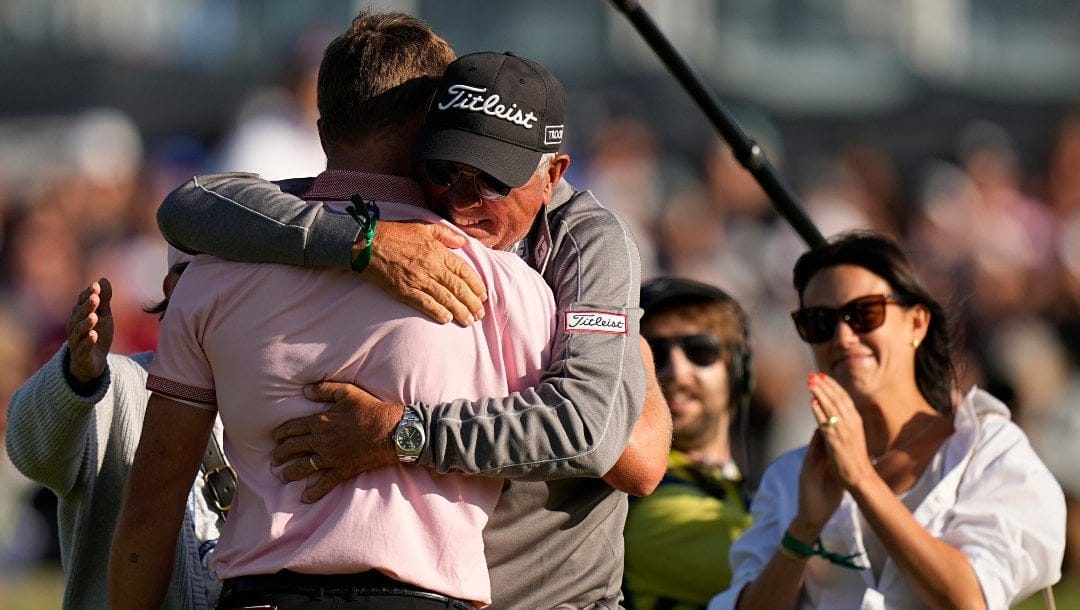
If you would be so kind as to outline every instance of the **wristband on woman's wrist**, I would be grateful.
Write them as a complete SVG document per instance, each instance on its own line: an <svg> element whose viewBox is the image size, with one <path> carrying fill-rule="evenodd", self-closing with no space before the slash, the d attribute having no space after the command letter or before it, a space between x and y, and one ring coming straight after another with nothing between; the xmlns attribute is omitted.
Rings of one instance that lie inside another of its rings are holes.
<svg viewBox="0 0 1080 610"><path fill-rule="evenodd" d="M811 546L806 544L793 537L789 532L785 531L779 549L782 554L798 561L804 561L815 554L836 565L851 569L860 570L867 569L851 561L862 554L860 553L845 556L826 550L819 537Z"/></svg>
<svg viewBox="0 0 1080 610"><path fill-rule="evenodd" d="M782 555L790 559L799 563L805 563L809 559L809 555L802 555L782 545L778 548L778 552Z"/></svg>
<svg viewBox="0 0 1080 610"><path fill-rule="evenodd" d="M360 245L360 252L350 266L357 273L362 273L370 261L372 253L373 243L377 221L379 217L379 208L372 202L365 202L359 194L355 194L351 198L353 205L347 207L346 211L356 220L362 232L363 240Z"/></svg>
<svg viewBox="0 0 1080 610"><path fill-rule="evenodd" d="M817 553L814 546L808 545L794 538L789 532L786 531L781 541L780 550L790 557L802 560L805 560Z"/></svg>

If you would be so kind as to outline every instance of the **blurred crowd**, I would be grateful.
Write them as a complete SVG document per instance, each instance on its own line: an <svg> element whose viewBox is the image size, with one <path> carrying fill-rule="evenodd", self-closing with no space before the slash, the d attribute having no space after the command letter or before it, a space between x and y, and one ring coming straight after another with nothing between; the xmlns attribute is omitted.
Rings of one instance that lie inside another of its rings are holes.
<svg viewBox="0 0 1080 610"><path fill-rule="evenodd" d="M813 164L794 185L807 212L825 236L854 227L874 228L899 236L947 309L954 311L964 389L975 383L1003 399L1070 496L1080 493L1080 329L1080 111L1062 116L1051 147L1035 159L1024 156L1005 127L979 120L962 127L951 153L919 160L917 171L902 173L883 145L854 141ZM167 254L153 215L165 194L195 173L230 170L255 171L269 178L317 174L323 161L314 128L313 83L300 71L282 87L254 95L219 142L203 142L180 135L148 143L130 117L114 109L94 109L69 116L0 123L0 402L5 407L13 391L61 346L67 319L79 291L101 275L112 279L117 353L155 349L158 321L141 309L160 299ZM812 365L809 349L796 337L789 313L795 307L790 268L806 245L776 213L759 187L720 140L693 155L671 153L643 119L627 116L612 118L575 143L569 180L592 190L631 225L640 245L645 279L665 272L722 286L748 308L752 323L756 388L749 423L738 435L751 483L773 456L806 442L814 426L804 387ZM25 568L57 559L49 494L29 483L0 455L0 583ZM783 175L789 165L782 131L765 120L749 129ZM1080 517L1070 529L1072 554L1080 548ZM0 432L7 417L0 409Z"/></svg>

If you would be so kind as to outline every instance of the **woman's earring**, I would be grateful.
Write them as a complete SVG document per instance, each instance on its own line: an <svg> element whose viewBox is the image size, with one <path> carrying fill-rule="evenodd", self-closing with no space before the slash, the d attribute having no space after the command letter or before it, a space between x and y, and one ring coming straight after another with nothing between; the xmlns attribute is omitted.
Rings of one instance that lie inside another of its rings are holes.
<svg viewBox="0 0 1080 610"><path fill-rule="evenodd" d="M918 348L920 344L920 339L918 338L914 338L912 344L913 342L913 348L917 349Z"/></svg>

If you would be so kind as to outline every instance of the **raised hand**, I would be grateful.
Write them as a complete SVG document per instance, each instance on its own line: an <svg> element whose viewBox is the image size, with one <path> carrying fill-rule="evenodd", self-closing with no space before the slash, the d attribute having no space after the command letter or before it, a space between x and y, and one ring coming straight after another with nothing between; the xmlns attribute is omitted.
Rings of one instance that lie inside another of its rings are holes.
<svg viewBox="0 0 1080 610"><path fill-rule="evenodd" d="M819 425L819 430L838 478L846 488L850 489L865 476L876 476L868 455L863 421L850 396L836 380L822 373L812 373L809 378L808 386L812 394L811 408Z"/></svg>
<svg viewBox="0 0 1080 610"><path fill-rule="evenodd" d="M485 285L472 267L448 249L464 246L465 237L444 225L409 221L405 222L384 222L377 224L371 260L364 270L364 276L395 298L415 308L436 321L443 323L453 320L463 327L484 316L483 304L487 298Z"/></svg>
<svg viewBox="0 0 1080 610"><path fill-rule="evenodd" d="M834 472L822 431L818 430L813 435L800 473L798 502L799 510L797 518L792 524L792 533L805 542L812 542L838 507L842 498L844 488Z"/></svg>
<svg viewBox="0 0 1080 610"><path fill-rule="evenodd" d="M112 294L110 281L104 277L93 283L80 293L66 326L67 342L70 352L69 374L80 383L88 383L103 375L107 362L107 358L114 335L114 322L110 306Z"/></svg>

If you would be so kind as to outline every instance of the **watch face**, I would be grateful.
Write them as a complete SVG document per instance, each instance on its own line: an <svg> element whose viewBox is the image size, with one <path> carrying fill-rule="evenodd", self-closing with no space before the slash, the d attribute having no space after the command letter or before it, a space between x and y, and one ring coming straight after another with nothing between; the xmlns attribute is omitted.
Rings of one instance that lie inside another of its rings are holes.
<svg viewBox="0 0 1080 610"><path fill-rule="evenodd" d="M422 449L424 442L423 430L419 426L413 425L406 425L399 428L395 437L395 442L400 451L407 453L413 453L418 452Z"/></svg>

